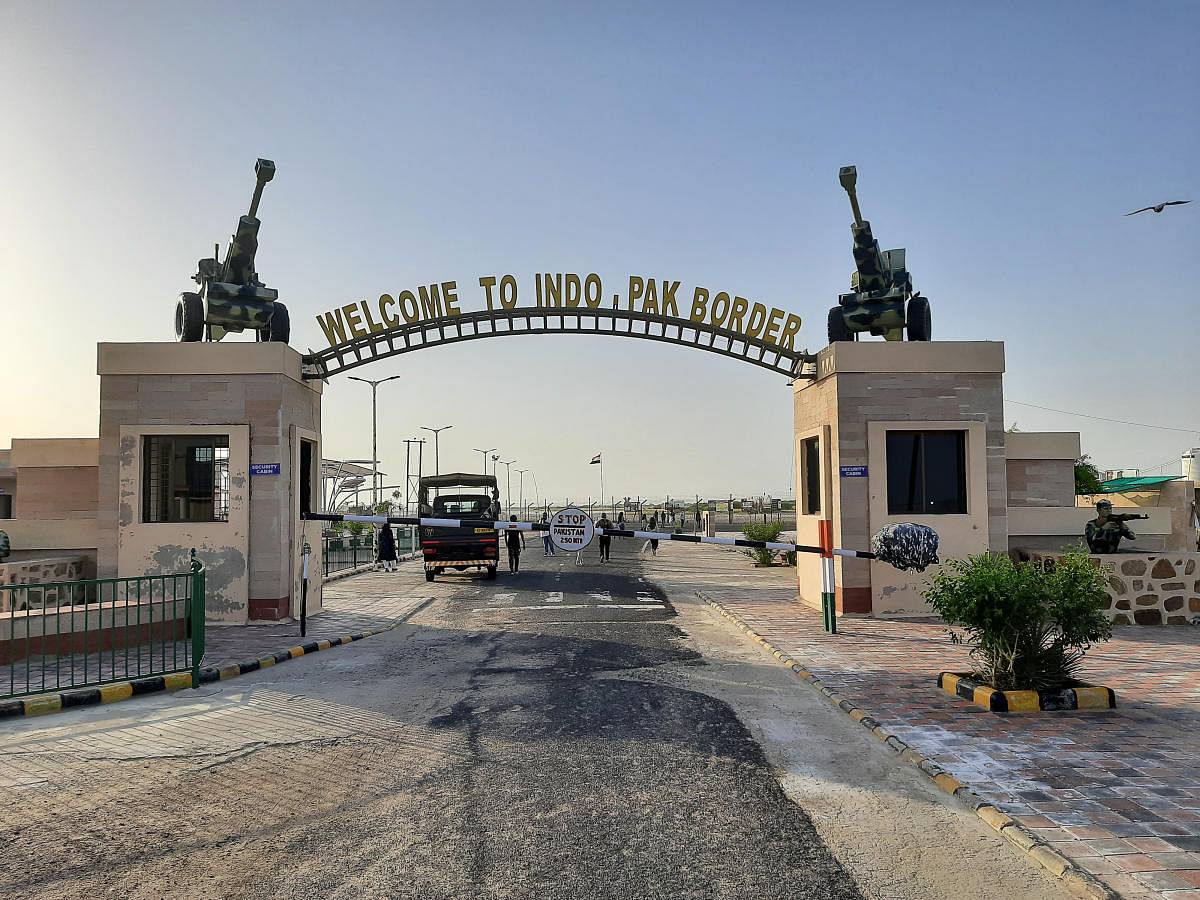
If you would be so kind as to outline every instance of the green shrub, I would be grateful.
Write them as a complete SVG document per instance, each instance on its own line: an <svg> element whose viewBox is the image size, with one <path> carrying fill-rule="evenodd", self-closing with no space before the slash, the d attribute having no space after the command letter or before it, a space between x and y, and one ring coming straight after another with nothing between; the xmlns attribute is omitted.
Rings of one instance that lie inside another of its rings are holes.
<svg viewBox="0 0 1200 900"><path fill-rule="evenodd" d="M757 541L772 542L777 540L782 528L782 522L773 522L769 523L751 523L742 527L742 532L748 539ZM766 548L750 548L745 551L757 564L765 566L772 564L778 551Z"/></svg>
<svg viewBox="0 0 1200 900"><path fill-rule="evenodd" d="M795 567L797 563L797 552L793 550L782 552L782 559L785 565Z"/></svg>
<svg viewBox="0 0 1200 900"><path fill-rule="evenodd" d="M935 573L925 596L942 620L966 633L950 632L953 641L970 645L977 678L1000 690L1051 688L1069 686L1090 644L1111 638L1111 625L1100 609L1106 595L1104 574L1085 553L1075 551L1041 566L1011 560L1008 556L984 554L947 562Z"/></svg>

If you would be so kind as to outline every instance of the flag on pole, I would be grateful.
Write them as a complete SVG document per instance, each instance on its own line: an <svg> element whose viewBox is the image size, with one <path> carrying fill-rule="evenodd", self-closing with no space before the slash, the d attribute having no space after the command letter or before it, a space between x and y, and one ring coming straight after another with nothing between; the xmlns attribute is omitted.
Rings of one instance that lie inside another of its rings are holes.
<svg viewBox="0 0 1200 900"><path fill-rule="evenodd" d="M589 464L601 464L601 454L596 454L591 460Z"/></svg>

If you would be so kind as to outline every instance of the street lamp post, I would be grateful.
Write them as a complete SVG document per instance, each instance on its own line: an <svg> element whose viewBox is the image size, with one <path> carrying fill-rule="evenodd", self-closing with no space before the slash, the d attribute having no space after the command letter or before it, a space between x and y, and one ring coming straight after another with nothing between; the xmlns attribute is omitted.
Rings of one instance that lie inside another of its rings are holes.
<svg viewBox="0 0 1200 900"><path fill-rule="evenodd" d="M493 453L491 457L493 462L493 477L496 477L497 473L497 465L499 461L499 454Z"/></svg>
<svg viewBox="0 0 1200 900"><path fill-rule="evenodd" d="M520 514L522 518L526 515L523 500L523 479L524 473L529 469L517 469L520 475L519 498L519 504Z"/></svg>
<svg viewBox="0 0 1200 900"><path fill-rule="evenodd" d="M477 452L481 452L483 461L483 467L482 472L486 477L487 471L486 466L488 453L498 448L490 448L486 449L476 448L472 448Z"/></svg>
<svg viewBox="0 0 1200 900"><path fill-rule="evenodd" d="M516 461L515 459L505 462L500 463L506 465L506 497L505 495L507 513L511 514L511 464Z"/></svg>
<svg viewBox="0 0 1200 900"><path fill-rule="evenodd" d="M440 469L438 443L438 438L439 432L453 427L452 424L438 428L433 428L425 426L419 426L423 430L431 431L434 435L435 439L435 475L440 475Z"/></svg>
<svg viewBox="0 0 1200 900"><path fill-rule="evenodd" d="M378 385L402 377L397 374L384 379L370 380L352 376L346 376L351 380L359 381L370 385L372 392L372 508L378 505L379 500L378 493L378 476L377 467L378 463L377 442L377 417L376 392Z"/></svg>

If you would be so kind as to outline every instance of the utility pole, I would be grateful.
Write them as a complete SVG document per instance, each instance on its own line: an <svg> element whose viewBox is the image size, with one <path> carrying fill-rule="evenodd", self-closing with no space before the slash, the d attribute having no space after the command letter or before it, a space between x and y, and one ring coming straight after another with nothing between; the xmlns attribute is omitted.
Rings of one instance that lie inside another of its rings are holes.
<svg viewBox="0 0 1200 900"><path fill-rule="evenodd" d="M438 441L439 432L453 427L452 424L438 428L433 428L425 426L420 426L421 429L429 431L434 434L435 444L435 475L440 475L440 467Z"/></svg>
<svg viewBox="0 0 1200 900"><path fill-rule="evenodd" d="M378 487L378 472L377 467L378 463L377 442L377 419L376 392L378 385L402 377L397 374L384 379L374 380L365 379L354 376L346 376L351 380L369 384L372 392L372 511L379 504Z"/></svg>
<svg viewBox="0 0 1200 900"><path fill-rule="evenodd" d="M483 463L482 474L486 476L487 472L487 454L498 448L490 448L486 449L476 448L472 448L477 452L481 452Z"/></svg>

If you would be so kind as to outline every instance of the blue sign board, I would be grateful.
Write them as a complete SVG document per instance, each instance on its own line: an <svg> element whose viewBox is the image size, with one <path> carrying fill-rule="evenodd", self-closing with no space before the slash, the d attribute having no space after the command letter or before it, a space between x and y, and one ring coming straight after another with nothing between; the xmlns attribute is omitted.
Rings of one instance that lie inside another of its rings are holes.
<svg viewBox="0 0 1200 900"><path fill-rule="evenodd" d="M853 465L851 466L840 466L840 473L841 477L868 477L868 467L864 465Z"/></svg>
<svg viewBox="0 0 1200 900"><path fill-rule="evenodd" d="M252 476L271 475L280 475L280 463L261 463L253 464L250 465L250 472Z"/></svg>

